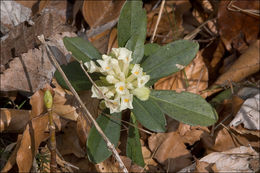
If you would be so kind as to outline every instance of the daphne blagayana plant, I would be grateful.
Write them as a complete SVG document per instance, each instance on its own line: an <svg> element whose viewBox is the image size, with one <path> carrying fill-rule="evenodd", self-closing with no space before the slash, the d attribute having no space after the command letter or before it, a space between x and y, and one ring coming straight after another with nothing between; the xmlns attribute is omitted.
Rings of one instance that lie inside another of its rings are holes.
<svg viewBox="0 0 260 173"><path fill-rule="evenodd" d="M100 99L100 107L103 111L96 120L106 135L115 146L117 146L120 138L122 111L130 110L130 122L134 125L128 127L128 133L126 151L127 156L134 162L140 166L144 166L144 164L139 137L137 122L141 123L143 127L154 132L165 132L166 121L165 114L179 121L192 125L210 126L217 121L217 116L215 111L201 96L187 92L176 93L175 91L163 90L153 90L151 86L159 79L177 72L181 70L191 62L199 49L199 45L195 41L181 40L175 41L163 46L156 44L145 44L146 38L146 13L142 6L142 1L126 1L121 11L117 27L118 44L119 48L113 48L111 52L107 55L101 55L97 49L89 42L79 37L70 38L66 37L63 39L65 47L69 50L77 61L72 62L62 68L69 80L77 91L88 90L92 91L92 97ZM105 142L94 127L92 127L86 142L87 152L88 157L92 162L97 163L102 162L112 154L108 149ZM68 89L60 74L56 71L55 76L61 86ZM81 68L79 62L83 62L94 83L92 83Z"/></svg>
<svg viewBox="0 0 260 173"><path fill-rule="evenodd" d="M149 97L150 91L148 87L145 87L145 84L150 80L150 76L146 74L140 66L140 64L130 64L132 60L132 52L125 48L113 48L109 56L107 55L102 55L102 60L97 60L98 67L94 61L85 62L85 66L88 68L90 73L97 72L102 74L103 76L101 79L104 86L96 86L92 85L91 92L92 90L92 97L100 99L104 99L105 106L110 109L110 113L120 112L126 109L133 109L132 101L134 96L143 101L147 100Z"/></svg>

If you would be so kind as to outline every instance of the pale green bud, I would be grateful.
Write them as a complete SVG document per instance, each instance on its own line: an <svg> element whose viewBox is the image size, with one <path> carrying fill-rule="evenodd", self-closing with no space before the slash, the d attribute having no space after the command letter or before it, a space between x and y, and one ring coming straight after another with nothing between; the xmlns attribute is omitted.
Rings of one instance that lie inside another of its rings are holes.
<svg viewBox="0 0 260 173"><path fill-rule="evenodd" d="M102 110L104 110L106 108L105 101L103 99L99 104L99 108Z"/></svg>
<svg viewBox="0 0 260 173"><path fill-rule="evenodd" d="M51 93L48 89L46 92L45 90L44 97L44 102L47 109L51 109L53 104L53 98Z"/></svg>
<svg viewBox="0 0 260 173"><path fill-rule="evenodd" d="M133 94L138 98L143 101L148 100L150 92L149 88L145 87L140 87L142 88L137 88L132 91Z"/></svg>

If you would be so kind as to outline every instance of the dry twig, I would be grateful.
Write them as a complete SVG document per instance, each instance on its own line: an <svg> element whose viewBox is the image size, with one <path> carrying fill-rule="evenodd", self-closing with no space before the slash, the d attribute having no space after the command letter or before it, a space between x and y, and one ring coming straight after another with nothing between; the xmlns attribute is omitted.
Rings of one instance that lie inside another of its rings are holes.
<svg viewBox="0 0 260 173"><path fill-rule="evenodd" d="M165 0L162 0L162 1L159 13L158 18L156 22L156 25L151 39L151 43L153 43L155 35L156 35L156 32L161 18L164 6L165 2Z"/></svg>

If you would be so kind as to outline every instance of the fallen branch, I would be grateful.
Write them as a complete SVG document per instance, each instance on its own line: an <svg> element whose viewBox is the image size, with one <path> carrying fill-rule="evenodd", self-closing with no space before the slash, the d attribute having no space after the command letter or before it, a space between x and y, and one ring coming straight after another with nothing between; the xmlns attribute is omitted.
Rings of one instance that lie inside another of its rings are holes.
<svg viewBox="0 0 260 173"><path fill-rule="evenodd" d="M95 127L106 143L109 150L111 151L115 158L119 163L120 168L122 169L124 173L128 173L128 171L125 166L120 157L114 146L107 137L104 133L103 131L95 120L92 115L86 107L82 100L81 100L79 96L71 84L55 58L49 48L44 39L44 37L45 36L41 35L37 37L43 44L49 57L53 62L55 66L62 76L67 85L83 109L86 114L82 114L85 116L87 115L89 116L85 118L90 118L91 121Z"/></svg>

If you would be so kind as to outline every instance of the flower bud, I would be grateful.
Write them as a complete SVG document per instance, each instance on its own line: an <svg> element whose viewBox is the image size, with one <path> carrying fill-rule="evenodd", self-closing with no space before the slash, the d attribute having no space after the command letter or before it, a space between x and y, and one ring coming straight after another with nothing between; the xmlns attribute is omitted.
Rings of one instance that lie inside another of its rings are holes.
<svg viewBox="0 0 260 173"><path fill-rule="evenodd" d="M145 87L140 87L142 88L137 88L132 91L133 94L138 98L143 101L148 100L150 92L149 88Z"/></svg>
<svg viewBox="0 0 260 173"><path fill-rule="evenodd" d="M46 92L45 90L44 97L44 102L47 109L51 109L53 104L53 100L51 92L48 90Z"/></svg>

